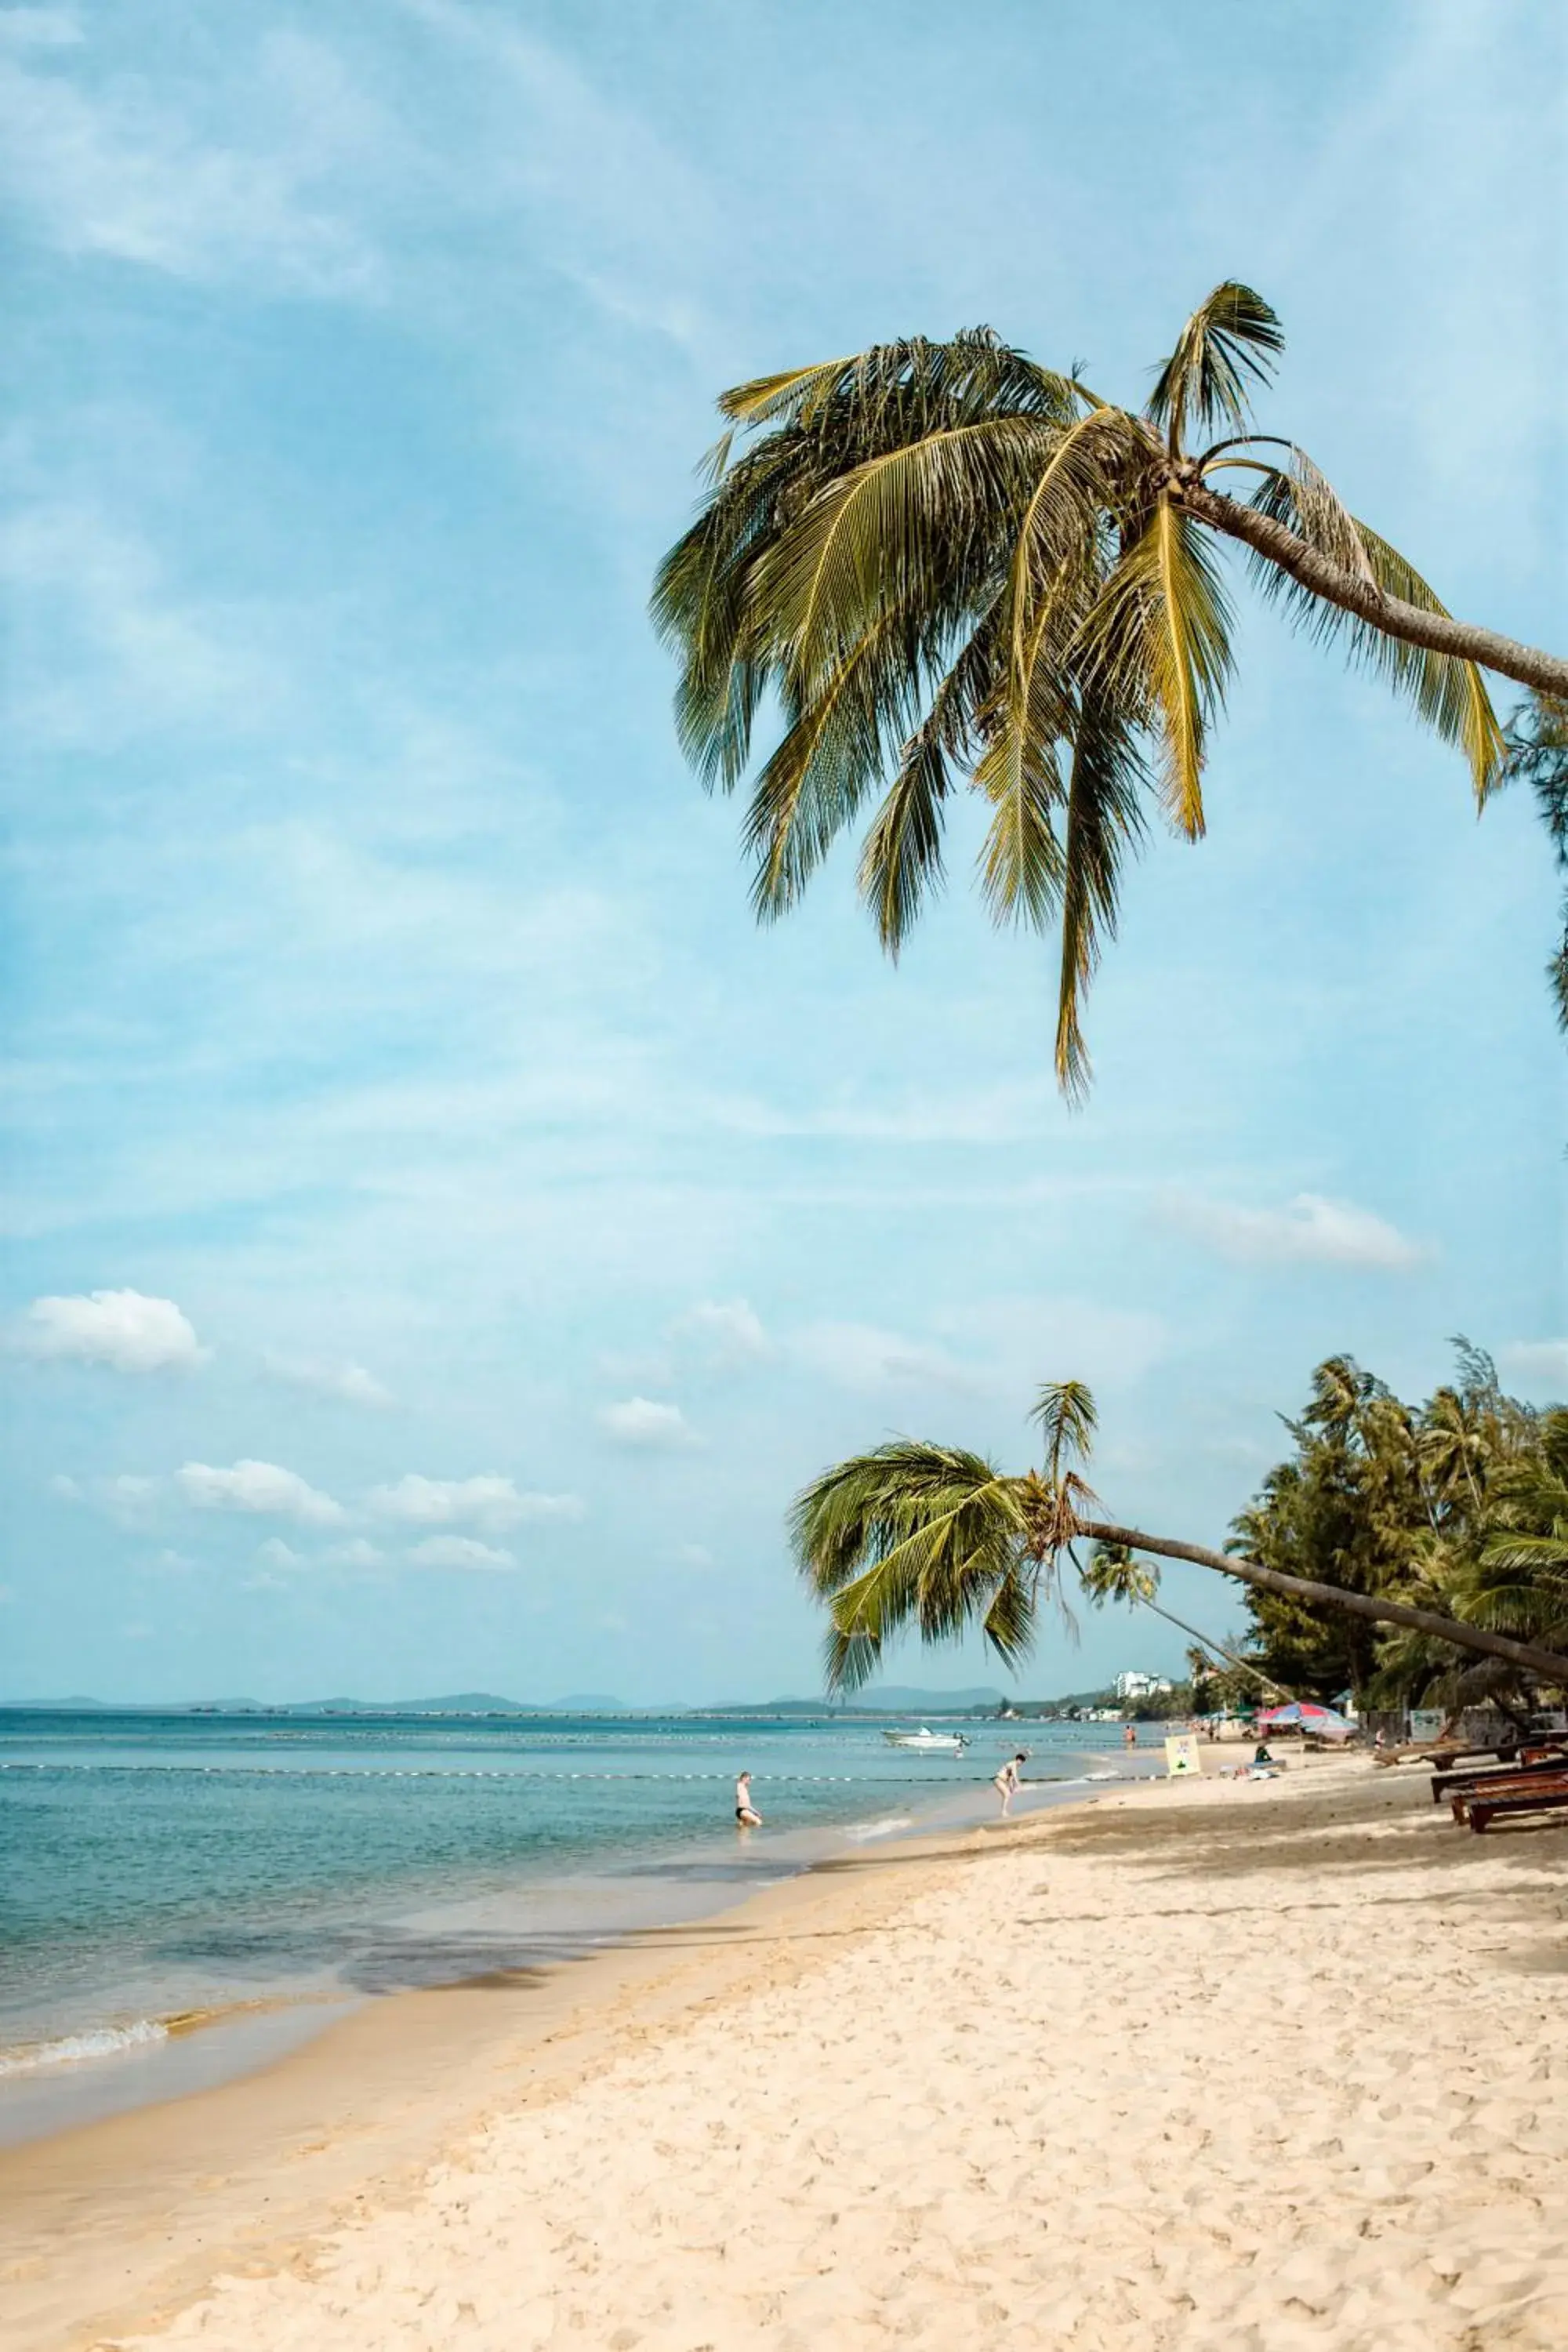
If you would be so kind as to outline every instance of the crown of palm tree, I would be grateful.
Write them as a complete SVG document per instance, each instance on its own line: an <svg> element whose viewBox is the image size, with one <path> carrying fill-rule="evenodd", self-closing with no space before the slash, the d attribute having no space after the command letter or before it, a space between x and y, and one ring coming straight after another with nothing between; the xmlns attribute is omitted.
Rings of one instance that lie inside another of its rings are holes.
<svg viewBox="0 0 1568 2352"><path fill-rule="evenodd" d="M676 709L681 742L708 786L731 791L752 765L754 729L765 706L782 715L782 736L753 773L744 827L759 916L791 908L840 833L865 817L858 884L886 948L895 955L942 871L946 804L963 782L989 809L978 878L994 918L1061 931L1056 1071L1069 1097L1089 1083L1081 1005L1103 945L1116 929L1121 876L1155 807L1189 840L1202 835L1205 751L1232 670L1232 610L1215 534L1247 544L1259 584L1313 634L1373 667L1468 758L1479 796L1496 781L1504 744L1478 667L1452 648L1486 640L1484 657L1521 677L1568 667L1453 621L1410 562L1348 510L1302 449L1250 431L1249 394L1268 380L1283 338L1274 312L1247 286L1225 283L1191 316L1142 412L1116 404L979 329L938 343L914 338L740 385L719 402L729 428L709 458L709 494L697 520L659 567L654 619L683 660ZM1214 482L1229 470L1254 483L1247 501L1218 495Z"/></svg>
<svg viewBox="0 0 1568 2352"><path fill-rule="evenodd" d="M1520 1534L1514 1553L1490 1555L1497 1601L1467 1609L1464 1616L1287 1574L1237 1552L1226 1553L1104 1520L1084 1472L1098 1424L1093 1397L1081 1381L1047 1384L1032 1410L1045 1445L1041 1466L1011 1475L969 1449L900 1437L830 1467L799 1494L791 1511L792 1549L808 1589L827 1609L824 1676L830 1692L858 1688L876 1671L890 1641L910 1629L929 1643L979 1631L1002 1663L1015 1668L1031 1650L1044 1600L1072 1623L1060 1573L1066 1559L1091 1602L1118 1600L1157 1606L1158 1573L1140 1553L1196 1563L1257 1589L1504 1661L1568 1687L1568 1654L1497 1628L1514 1623L1512 1585L1545 1559L1551 1588L1545 1608L1553 1641L1568 1633L1557 1618L1554 1577L1568 1557L1568 1412L1561 1415L1544 1486L1521 1485L1516 1497ZM1373 1399L1377 1388L1346 1358L1325 1365L1320 1392L1331 1408ZM1542 1554L1538 1538L1544 1517L1552 1549ZM1087 1561L1074 1549L1080 1539L1095 1547Z"/></svg>

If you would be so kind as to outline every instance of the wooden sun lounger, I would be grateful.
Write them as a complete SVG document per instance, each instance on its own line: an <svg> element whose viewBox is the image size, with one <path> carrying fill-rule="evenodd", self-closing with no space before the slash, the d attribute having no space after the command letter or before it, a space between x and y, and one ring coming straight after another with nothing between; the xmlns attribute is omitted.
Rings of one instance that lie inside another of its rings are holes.
<svg viewBox="0 0 1568 2352"><path fill-rule="evenodd" d="M1470 1830L1483 1833L1495 1819L1542 1813L1559 1813L1568 1816L1568 1777L1559 1781L1542 1780L1532 1789L1510 1794L1489 1795L1472 1800L1468 1810Z"/></svg>
<svg viewBox="0 0 1568 2352"><path fill-rule="evenodd" d="M1492 1746L1479 1748L1458 1747L1433 1748L1428 1759L1436 1770L1448 1770L1456 1765L1473 1759L1479 1764L1489 1760L1510 1761L1520 1753L1521 1741L1516 1737Z"/></svg>
<svg viewBox="0 0 1568 2352"><path fill-rule="evenodd" d="M1432 1799L1435 1803L1458 1789L1473 1790L1511 1776L1568 1770L1568 1750L1553 1747L1531 1748L1522 1750L1521 1762L1482 1768L1467 1767L1435 1772L1431 1779Z"/></svg>
<svg viewBox="0 0 1568 2352"><path fill-rule="evenodd" d="M1527 1797L1540 1790L1552 1790L1561 1786L1568 1790L1568 1766L1560 1766L1552 1771L1541 1773L1519 1772L1489 1775L1485 1782L1452 1789L1447 1794L1455 1822L1463 1824L1474 1804L1515 1797Z"/></svg>

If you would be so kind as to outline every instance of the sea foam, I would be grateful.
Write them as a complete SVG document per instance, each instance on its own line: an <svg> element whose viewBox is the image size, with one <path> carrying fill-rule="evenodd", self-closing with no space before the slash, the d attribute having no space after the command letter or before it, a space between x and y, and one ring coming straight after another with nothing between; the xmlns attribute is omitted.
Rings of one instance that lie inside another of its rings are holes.
<svg viewBox="0 0 1568 2352"><path fill-rule="evenodd" d="M93 2029L60 2038L56 2041L0 2051L0 2077L118 2055L133 2049L153 2045L168 2040L168 2029L156 2020L142 2019L125 2026Z"/></svg>

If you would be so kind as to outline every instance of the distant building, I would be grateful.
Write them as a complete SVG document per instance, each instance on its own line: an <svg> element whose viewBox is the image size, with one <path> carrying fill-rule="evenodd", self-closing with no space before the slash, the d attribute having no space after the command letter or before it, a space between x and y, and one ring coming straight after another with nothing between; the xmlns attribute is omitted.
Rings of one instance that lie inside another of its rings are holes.
<svg viewBox="0 0 1568 2352"><path fill-rule="evenodd" d="M1173 1688L1172 1680L1135 1671L1119 1674L1114 1685L1119 1701L1134 1701L1153 1696L1169 1693Z"/></svg>

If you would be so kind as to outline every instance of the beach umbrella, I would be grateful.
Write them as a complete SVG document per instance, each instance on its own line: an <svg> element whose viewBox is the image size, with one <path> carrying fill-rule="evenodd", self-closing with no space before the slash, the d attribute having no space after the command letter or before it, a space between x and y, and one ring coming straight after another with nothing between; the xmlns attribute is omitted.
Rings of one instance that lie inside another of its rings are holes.
<svg viewBox="0 0 1568 2352"><path fill-rule="evenodd" d="M1296 1726L1331 1738L1349 1738L1356 1727L1331 1708L1313 1702L1292 1701L1259 1714L1256 1718L1257 1727L1262 1729Z"/></svg>

